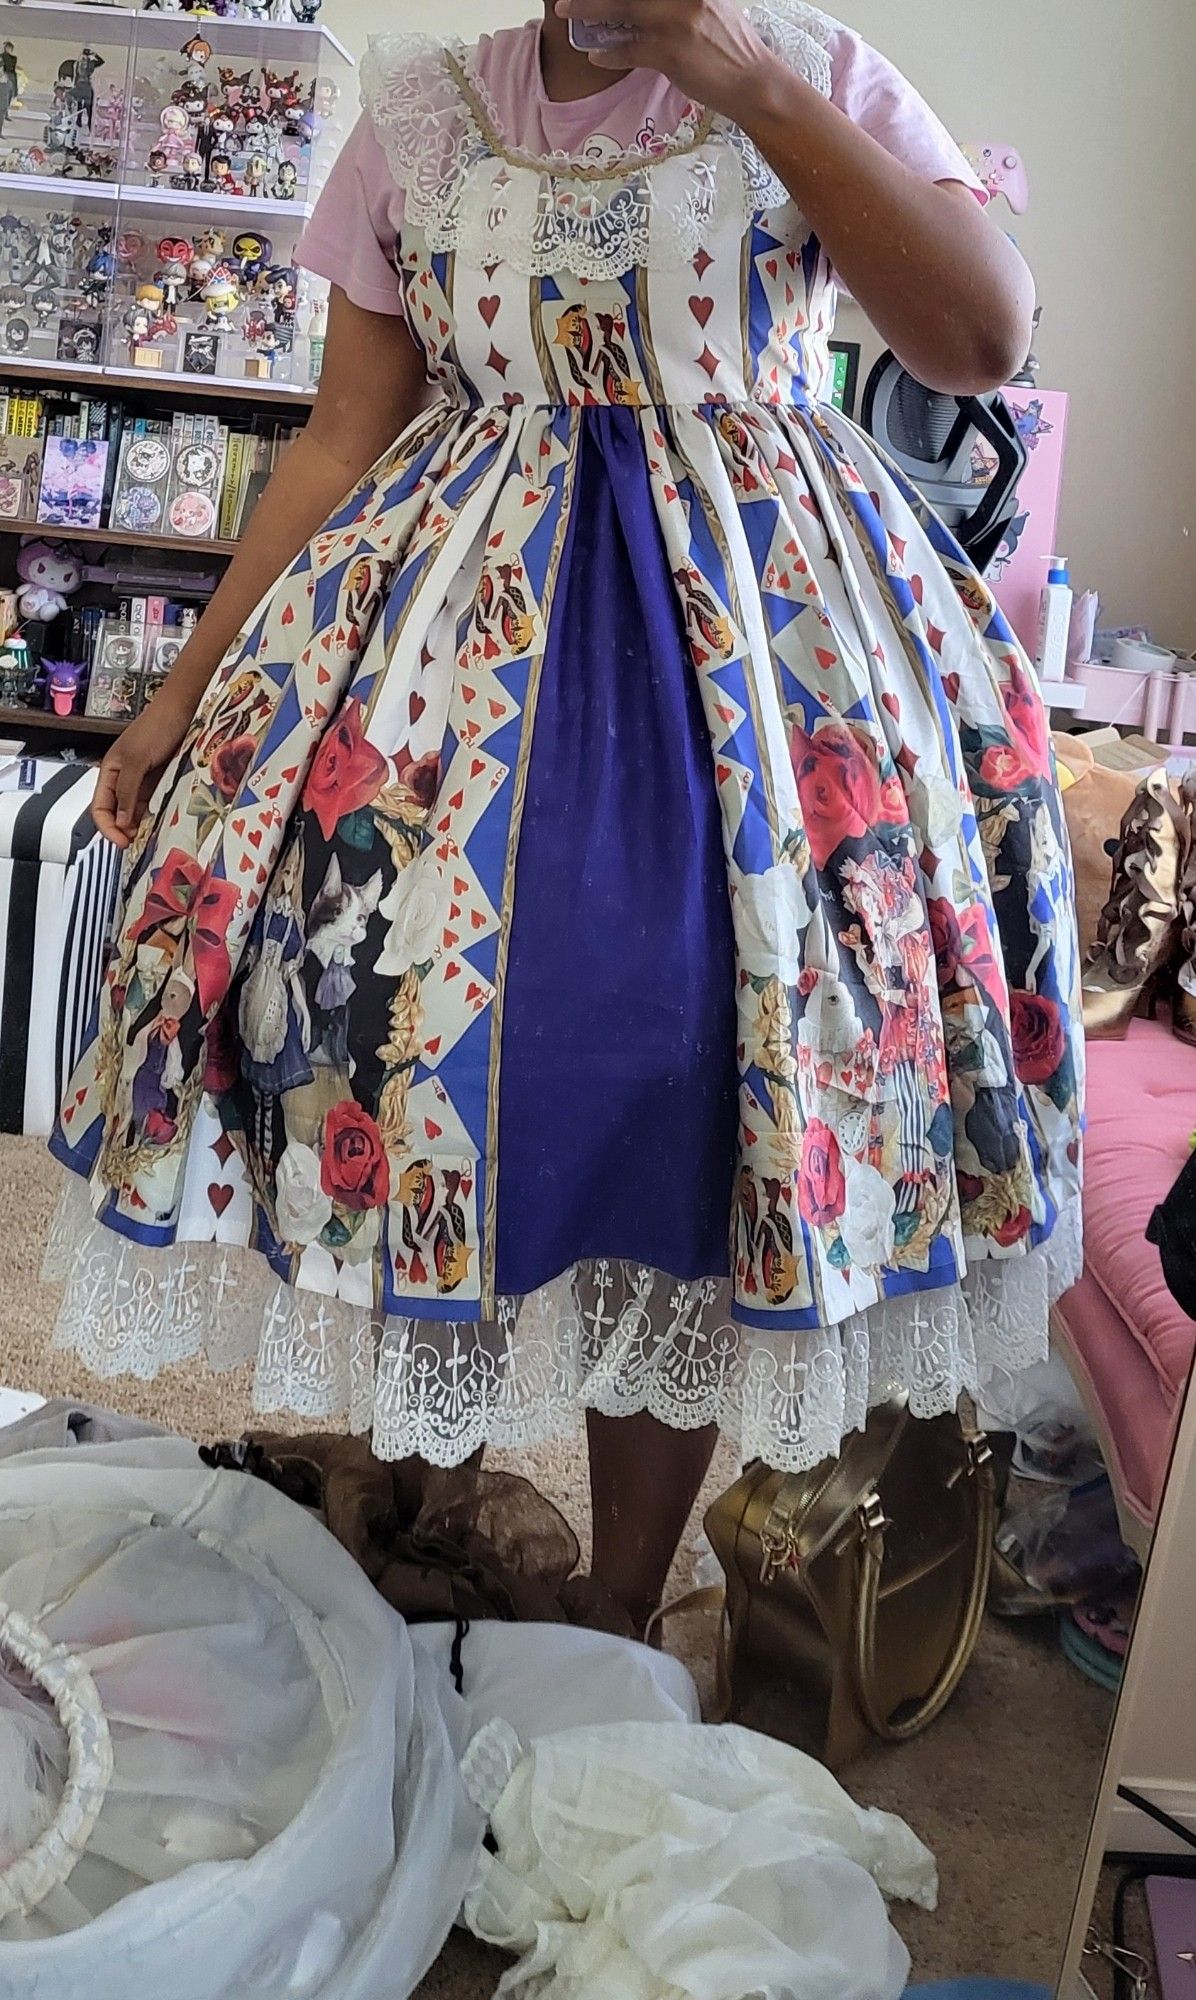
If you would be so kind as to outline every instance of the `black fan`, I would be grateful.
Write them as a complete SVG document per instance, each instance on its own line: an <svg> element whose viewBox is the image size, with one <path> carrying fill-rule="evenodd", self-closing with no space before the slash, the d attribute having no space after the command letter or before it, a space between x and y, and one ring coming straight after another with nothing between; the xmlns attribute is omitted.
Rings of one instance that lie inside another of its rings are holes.
<svg viewBox="0 0 1196 2000"><path fill-rule="evenodd" d="M889 351L874 366L865 388L861 415L863 427L901 468L951 530L981 574L988 568L1015 518L1019 485L1028 456L1003 395L957 396L924 388Z"/></svg>

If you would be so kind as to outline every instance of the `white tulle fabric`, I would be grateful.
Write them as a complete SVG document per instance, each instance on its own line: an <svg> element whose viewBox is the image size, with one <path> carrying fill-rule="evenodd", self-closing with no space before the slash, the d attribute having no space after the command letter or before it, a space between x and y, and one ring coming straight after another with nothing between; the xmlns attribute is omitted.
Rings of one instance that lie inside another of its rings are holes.
<svg viewBox="0 0 1196 2000"><path fill-rule="evenodd" d="M417 35L375 37L362 64L362 94L412 222L422 228L433 252L458 252L467 263L484 266L498 257L524 276L547 276L565 271L587 279L618 278L634 267L680 271L723 228L742 234L754 213L787 206L790 193L745 134L730 119L689 117L661 151L623 156L608 175L578 181L577 168L591 172L594 162L569 156L534 157L502 145L495 113L466 46ZM798 0L753 8L750 16L767 44L826 97L830 95L832 75L828 44L836 23Z"/></svg>
<svg viewBox="0 0 1196 2000"><path fill-rule="evenodd" d="M349 1555L303 1510L255 1479L205 1470L182 1440L154 1439L4 1457L0 1510L0 1764L24 1743L22 1792L35 1788L47 1803L42 1829L22 1848L18 1837L29 1799L0 1795L0 1994L54 2000L226 2000L352 2000L413 1990L443 1945L475 1868L484 1824L459 1777L461 1707L443 1670L412 1649L405 1629Z"/></svg>
<svg viewBox="0 0 1196 2000"><path fill-rule="evenodd" d="M608 2000L615 1994L638 2000L714 2000L747 1992L761 2000L899 2000L909 1976L909 1956L889 1921L885 1898L935 1908L937 1883L933 1858L908 1827L888 1814L858 1808L824 1769L792 1748L740 1729L657 1725L578 1729L538 1742L525 1758L512 1746L512 1772L495 1804L492 1790L504 1778L503 1743L494 1729L475 1742L463 1769L477 1802L491 1813L493 1852L483 1855L464 1910L469 1927L481 1938L521 1956L496 1989L500 2000Z"/></svg>
<svg viewBox="0 0 1196 2000"><path fill-rule="evenodd" d="M99 1378L154 1378L165 1368L203 1355L219 1370L254 1362L258 1411L349 1422L385 1461L416 1455L437 1466L461 1463L483 1444L522 1448L572 1434L583 1409L621 1416L647 1411L675 1429L715 1425L778 1470L804 1471L839 1451L843 1435L862 1427L870 1407L897 1391L908 1394L914 1414L930 1419L1048 1355L1050 1306L1081 1274L1080 1204L1060 1216L1050 1242L1033 1252L976 1264L959 1285L888 1300L842 1324L801 1334L759 1332L734 1321L725 1288L710 1280L684 1284L651 1269L600 1261L581 1265L525 1299L502 1299L494 1323L375 1317L369 1310L281 1285L261 1259L230 1246L180 1243L168 1251L143 1250L95 1221L84 1182L71 1178L46 1250L46 1279L66 1285L54 1338Z"/></svg>

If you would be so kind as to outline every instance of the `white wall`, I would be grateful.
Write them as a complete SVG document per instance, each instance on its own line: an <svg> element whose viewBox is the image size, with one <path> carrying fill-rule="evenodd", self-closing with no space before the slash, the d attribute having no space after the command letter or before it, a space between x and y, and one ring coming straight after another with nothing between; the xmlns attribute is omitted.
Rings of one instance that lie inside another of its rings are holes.
<svg viewBox="0 0 1196 2000"><path fill-rule="evenodd" d="M1187 127L1196 61L1196 7L1191 0L986 0L898 0L840 0L840 11L906 69L961 139L1018 144L1027 160L1032 183L1032 211L1017 223L1000 207L1035 269L1045 314L1040 343L1044 385L1069 389L1073 402L1062 539L1079 583L1099 588L1113 621L1147 623L1168 643L1196 651L1196 190L1180 135ZM535 12L533 0L326 0L325 19L358 52L369 34L407 27L467 36Z"/></svg>

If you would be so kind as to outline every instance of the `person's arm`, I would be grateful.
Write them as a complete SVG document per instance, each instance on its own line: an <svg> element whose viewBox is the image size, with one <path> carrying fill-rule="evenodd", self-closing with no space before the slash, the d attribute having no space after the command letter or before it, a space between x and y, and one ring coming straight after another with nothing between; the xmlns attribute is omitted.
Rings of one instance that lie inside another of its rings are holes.
<svg viewBox="0 0 1196 2000"><path fill-rule="evenodd" d="M103 761L92 812L99 831L120 848L129 846L162 772L175 755L224 656L271 584L280 578L345 497L420 410L428 391L423 359L402 318L361 309L336 286L332 292L323 373L311 417L278 466L252 516L237 553L178 662L149 706L120 736Z"/></svg>
<svg viewBox="0 0 1196 2000"><path fill-rule="evenodd" d="M596 67L625 67L629 60L662 71L696 100L737 121L782 179L847 287L903 363L926 387L956 393L979 393L1001 386L1023 364L1032 336L1034 286L1022 256L963 184L939 184L919 177L768 49L734 0L619 0L618 15L633 30L633 42L590 57ZM557 0L557 13L588 22L610 17L610 0Z"/></svg>

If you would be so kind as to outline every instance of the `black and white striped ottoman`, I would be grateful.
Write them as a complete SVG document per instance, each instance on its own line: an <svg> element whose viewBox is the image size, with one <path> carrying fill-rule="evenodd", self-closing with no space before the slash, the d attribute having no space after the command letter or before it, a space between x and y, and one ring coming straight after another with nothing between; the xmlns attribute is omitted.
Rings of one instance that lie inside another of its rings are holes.
<svg viewBox="0 0 1196 2000"><path fill-rule="evenodd" d="M22 768L33 787L21 788L16 767L0 776L0 1133L49 1136L65 1084L80 1056L101 983L108 933L119 880L121 855L97 834L89 814L98 774L93 766L51 759L25 760Z"/></svg>

